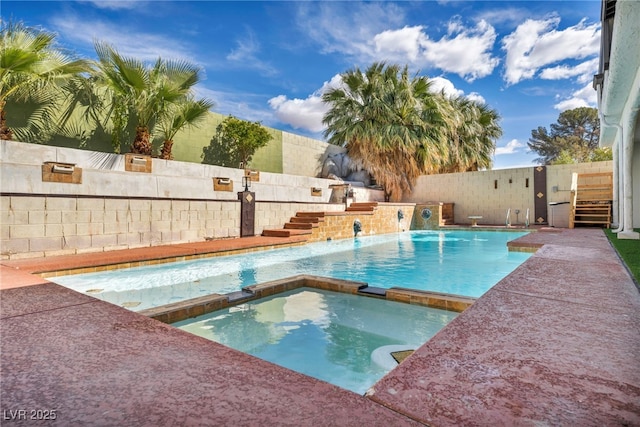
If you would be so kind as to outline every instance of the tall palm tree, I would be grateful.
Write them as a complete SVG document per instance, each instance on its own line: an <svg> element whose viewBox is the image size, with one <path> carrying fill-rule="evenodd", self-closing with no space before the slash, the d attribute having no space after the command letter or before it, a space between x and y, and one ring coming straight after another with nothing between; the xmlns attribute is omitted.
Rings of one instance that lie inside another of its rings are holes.
<svg viewBox="0 0 640 427"><path fill-rule="evenodd" d="M444 124L438 102L429 89L430 84L427 78L418 76L411 77L407 68L382 62L373 64L363 72L357 67L342 74L343 86L326 92L322 99L331 107L322 120L327 127L325 135L330 143L346 147L349 156L372 174L377 181L385 188L386 198L400 199L402 193L411 189L417 177L441 162L446 153L443 128Z"/></svg>
<svg viewBox="0 0 640 427"><path fill-rule="evenodd" d="M107 44L98 42L95 47L99 59L97 67L97 78L98 84L106 88L111 94L111 99L115 106L126 106L130 116L136 121L136 135L131 147L131 153L152 155L151 128L171 109L171 105L181 102L190 94L193 86L200 80L200 69L184 61L166 60L158 59L153 66L146 66L143 62L136 59L121 56L114 48ZM121 111L117 111L119 120L116 124L116 131L121 131L126 124L122 117L128 116Z"/></svg>
<svg viewBox="0 0 640 427"><path fill-rule="evenodd" d="M21 23L6 23L2 20L0 31L0 139L13 139L13 132L6 124L5 107L8 99L21 100L34 100L41 106L37 111L41 123L46 123L52 112L55 108L54 103L62 83L72 77L89 70L88 61L76 59L62 52L55 44L55 34L28 27ZM24 128L22 137L28 139L29 131Z"/></svg>
<svg viewBox="0 0 640 427"><path fill-rule="evenodd" d="M502 130L498 123L500 118L496 111L481 103L476 102L464 97L448 98L450 110L449 114L452 119L452 125L449 129L449 157L446 163L442 165L439 172L454 172L473 171L490 168L492 164L492 156L495 151L496 140L502 135Z"/></svg>
<svg viewBox="0 0 640 427"><path fill-rule="evenodd" d="M214 106L213 102L209 101L205 99L195 100L191 98L186 98L182 101L171 105L166 113L157 124L163 139L163 143L160 156L162 159L173 160L172 150L173 144L173 139L178 132L187 127L198 124L206 115L210 109Z"/></svg>

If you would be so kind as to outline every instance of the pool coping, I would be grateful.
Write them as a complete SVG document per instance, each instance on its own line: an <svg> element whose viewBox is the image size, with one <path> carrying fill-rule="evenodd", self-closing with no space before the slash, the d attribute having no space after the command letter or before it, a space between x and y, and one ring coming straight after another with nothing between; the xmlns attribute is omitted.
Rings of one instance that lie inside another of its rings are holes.
<svg viewBox="0 0 640 427"><path fill-rule="evenodd" d="M137 313L169 324L206 314L229 307L296 289L305 287L397 302L457 312L462 312L474 303L476 298L467 297L443 293L423 291L395 287L388 289L371 287L366 283L313 275L296 275L290 277L248 286L239 291L228 294L212 294L161 306L137 311Z"/></svg>
<svg viewBox="0 0 640 427"><path fill-rule="evenodd" d="M640 373L636 368L640 339L640 296L633 280L600 229L556 229L549 233L531 233L518 239L517 246L537 251L378 383L363 397L205 340L139 314L59 286L29 272L27 263L1 262L2 410L57 408L56 425L104 424L153 425L183 424L254 425L441 425L640 425ZM52 261L32 259L31 266Z"/></svg>

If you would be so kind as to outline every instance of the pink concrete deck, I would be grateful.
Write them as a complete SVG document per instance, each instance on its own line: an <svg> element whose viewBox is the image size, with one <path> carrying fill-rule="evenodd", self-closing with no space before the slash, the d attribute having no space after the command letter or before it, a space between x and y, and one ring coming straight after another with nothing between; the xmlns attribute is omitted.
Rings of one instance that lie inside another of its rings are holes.
<svg viewBox="0 0 640 427"><path fill-rule="evenodd" d="M71 269L119 259L148 258L177 250L150 248L116 254L106 253L48 259L2 262L0 302L1 364L0 400L3 425L34 425L32 420L9 421L6 417L31 416L30 410L57 410L54 425L337 425L549 425L640 425L640 294L600 229L576 229L550 233L538 232L519 239L519 245L544 245L539 251L373 387L368 396L360 396L203 339L129 311L51 283L27 273L55 268ZM232 239L218 244L260 246L265 240ZM217 242L205 242L202 251L215 250Z"/></svg>

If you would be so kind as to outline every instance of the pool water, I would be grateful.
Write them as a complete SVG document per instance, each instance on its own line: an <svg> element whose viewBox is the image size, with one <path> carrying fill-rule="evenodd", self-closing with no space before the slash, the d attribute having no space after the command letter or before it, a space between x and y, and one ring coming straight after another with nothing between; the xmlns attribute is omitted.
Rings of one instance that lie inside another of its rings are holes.
<svg viewBox="0 0 640 427"><path fill-rule="evenodd" d="M528 258L532 254L508 251L507 242L526 234L526 232L502 231L448 231L416 231L313 243L302 246L180 262L78 275L61 276L49 279L59 284L136 311L215 293L222 294L237 291L246 286L302 274L318 275L365 282L372 286L385 288L398 287L454 294L478 298Z"/></svg>
<svg viewBox="0 0 640 427"><path fill-rule="evenodd" d="M203 337L271 362L358 393L362 394L397 364L386 349L416 349L456 317L458 313L366 297L307 288L302 288L172 324L180 329Z"/></svg>

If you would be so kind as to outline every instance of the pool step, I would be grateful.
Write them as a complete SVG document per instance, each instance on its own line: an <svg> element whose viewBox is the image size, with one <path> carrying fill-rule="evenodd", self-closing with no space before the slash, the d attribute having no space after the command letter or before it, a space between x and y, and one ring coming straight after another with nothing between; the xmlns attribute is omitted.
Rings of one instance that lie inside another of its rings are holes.
<svg viewBox="0 0 640 427"><path fill-rule="evenodd" d="M326 212L297 212L295 216L299 218L304 217L309 217L316 218L320 221L324 221L325 213Z"/></svg>
<svg viewBox="0 0 640 427"><path fill-rule="evenodd" d="M320 218L316 217L301 217L295 216L297 217L291 217L289 223L302 224L310 224L314 227L318 227L320 220ZM324 221L324 219L321 220Z"/></svg>
<svg viewBox="0 0 640 427"><path fill-rule="evenodd" d="M262 231L262 236L269 237L288 237L302 235L312 235L312 229L266 229Z"/></svg>
<svg viewBox="0 0 640 427"><path fill-rule="evenodd" d="M269 237L289 237L299 235L311 235L313 229L319 227L319 223L324 221L325 212L297 212L295 217L291 217L289 222L285 223L283 229L269 229L263 230L262 235Z"/></svg>
<svg viewBox="0 0 640 427"><path fill-rule="evenodd" d="M290 222L284 224L284 228L287 229L295 229L306 230L310 230L315 227L318 227L318 224L309 223L303 222Z"/></svg>
<svg viewBox="0 0 640 427"><path fill-rule="evenodd" d="M372 212L377 208L378 204L377 202L353 202L346 210L346 211L351 212Z"/></svg>

